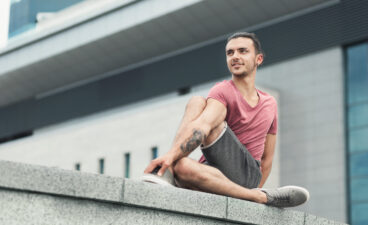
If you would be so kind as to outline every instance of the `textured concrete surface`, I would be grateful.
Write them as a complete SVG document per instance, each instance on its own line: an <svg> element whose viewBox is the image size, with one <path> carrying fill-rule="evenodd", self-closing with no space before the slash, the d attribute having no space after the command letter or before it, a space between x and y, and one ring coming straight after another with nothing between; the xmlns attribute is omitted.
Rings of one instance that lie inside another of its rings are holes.
<svg viewBox="0 0 368 225"><path fill-rule="evenodd" d="M187 213L194 213L198 215L202 215L219 218L226 218L227 197L195 191L172 187L164 188L159 185L147 183L143 183L139 181L131 180L126 180L124 188L124 203L132 204L142 206L165 209L166 210L170 210Z"/></svg>
<svg viewBox="0 0 368 225"><path fill-rule="evenodd" d="M223 221L205 217L201 217L183 214L181 214L156 210L147 209L143 210L139 208L132 207L132 208L125 207L125 211L124 211L127 215L127 217L122 217L118 224L124 224L155 225L159 224L166 225L216 225L224 224L229 225L242 224L240 223L235 223Z"/></svg>
<svg viewBox="0 0 368 225"><path fill-rule="evenodd" d="M27 225L32 224L43 225L47 225L51 224L56 225L67 224L90 225L144 225L148 224L155 225L159 224L166 225L172 224L185 225L199 225L224 224L224 221L215 220L209 218L178 214L159 210L145 209L129 206L119 205L111 203L101 202L71 198L60 196L54 196L32 193L20 192L9 190L0 190L0 224L15 225ZM227 223L230 225L235 223Z"/></svg>
<svg viewBox="0 0 368 225"><path fill-rule="evenodd" d="M336 222L297 211L275 208L247 201L211 194L193 191L172 187L166 187L154 184L144 183L139 181L84 173L4 161L0 161L0 223L9 225L18 224L98 224L102 225L113 224L177 224L189 225L194 224L198 225L205 224L256 224L273 225L286 224L291 225L322 224L342 224Z"/></svg>
<svg viewBox="0 0 368 225"><path fill-rule="evenodd" d="M305 225L335 225L342 224L335 221L329 220L325 218L318 217L314 215L306 214L305 221Z"/></svg>
<svg viewBox="0 0 368 225"><path fill-rule="evenodd" d="M228 198L228 209L227 218L231 220L240 221L254 224L277 225L281 224L296 225L303 225L305 213L297 211L287 210L273 207L269 207L265 205L255 203L237 199L232 198Z"/></svg>
<svg viewBox="0 0 368 225"><path fill-rule="evenodd" d="M78 172L32 165L4 161L0 161L0 187L46 193L86 198L97 199L107 201L122 201L123 185L124 180L120 178L111 177L85 173L82 174Z"/></svg>
<svg viewBox="0 0 368 225"><path fill-rule="evenodd" d="M0 224L13 225L25 225L29 224L46 225L52 224L54 225L69 224L92 225L103 225L112 224L119 216L123 210L123 206L115 205L102 202L98 202L90 200L83 200L76 198L72 198L59 196L55 196L33 193L22 192L11 190L0 190Z"/></svg>

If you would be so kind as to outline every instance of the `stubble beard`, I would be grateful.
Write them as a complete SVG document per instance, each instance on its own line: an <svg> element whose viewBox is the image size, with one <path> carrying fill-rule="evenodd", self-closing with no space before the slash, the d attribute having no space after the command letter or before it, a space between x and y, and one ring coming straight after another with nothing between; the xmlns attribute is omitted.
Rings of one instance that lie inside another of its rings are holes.
<svg viewBox="0 0 368 225"><path fill-rule="evenodd" d="M246 70L241 73L232 73L235 77L242 78L246 77L254 71L255 71L257 67L257 62L256 64L255 59L252 65L247 64L249 65L244 64L245 68L245 69Z"/></svg>

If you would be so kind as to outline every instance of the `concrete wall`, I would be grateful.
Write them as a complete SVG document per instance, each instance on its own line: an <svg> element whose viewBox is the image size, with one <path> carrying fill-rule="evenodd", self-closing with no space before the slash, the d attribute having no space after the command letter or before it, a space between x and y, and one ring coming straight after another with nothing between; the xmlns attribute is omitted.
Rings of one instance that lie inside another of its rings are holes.
<svg viewBox="0 0 368 225"><path fill-rule="evenodd" d="M294 184L307 187L312 196L310 202L301 208L312 213L341 221L347 221L346 208L345 147L344 108L344 69L343 50L339 47L332 48L280 63L261 69L257 75L257 83L278 91L279 97L280 126L279 133L281 133L280 142L281 185Z"/></svg>
<svg viewBox="0 0 368 225"><path fill-rule="evenodd" d="M33 224L86 224L90 225L119 224L181 224L185 225L196 224L260 224L275 225L286 224L290 225L343 224L301 212L270 207L264 205L227 197L172 187L163 187L159 185L145 183L135 180L69 171L53 168L42 167L4 161L0 161L0 223L12 225Z"/></svg>

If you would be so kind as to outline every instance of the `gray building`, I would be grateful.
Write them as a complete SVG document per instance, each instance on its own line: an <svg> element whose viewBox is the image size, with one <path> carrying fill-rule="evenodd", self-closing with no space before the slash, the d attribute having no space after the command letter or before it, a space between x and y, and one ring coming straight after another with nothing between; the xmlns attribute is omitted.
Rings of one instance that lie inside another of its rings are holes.
<svg viewBox="0 0 368 225"><path fill-rule="evenodd" d="M12 37L5 48L0 49L0 144L0 158L5 159L54 166L64 166L73 169L93 168L97 172L120 176L138 176L139 172L151 158L164 153L169 147L186 100L193 94L205 95L209 87L218 81L230 78L225 62L224 46L228 35L239 30L255 32L260 38L266 53L265 63L257 73L257 86L277 96L280 122L275 184L284 185L292 184L303 186L310 190L311 200L299 209L324 217L353 224L368 224L368 195L365 191L368 181L368 33L368 2L359 0L282 0L278 1L204 0L170 1L166 0L88 0L68 7L49 15L35 23L32 29ZM24 1L13 2L12 9L19 5ZM105 152L109 152L110 158L105 157Z"/></svg>

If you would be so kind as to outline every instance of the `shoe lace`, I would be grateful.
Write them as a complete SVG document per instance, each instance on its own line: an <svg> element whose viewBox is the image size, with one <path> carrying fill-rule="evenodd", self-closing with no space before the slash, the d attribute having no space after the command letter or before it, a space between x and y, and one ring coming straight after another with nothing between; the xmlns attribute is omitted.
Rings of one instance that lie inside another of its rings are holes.
<svg viewBox="0 0 368 225"><path fill-rule="evenodd" d="M279 192L277 196L277 198L279 201L288 202L290 201L290 195L287 195L289 194L283 192Z"/></svg>
<svg viewBox="0 0 368 225"><path fill-rule="evenodd" d="M276 190L272 193L269 193L270 196L272 196L272 200L275 202L277 202L282 203L280 202L286 203L284 202L289 203L290 201L290 195L287 193L282 191Z"/></svg>

